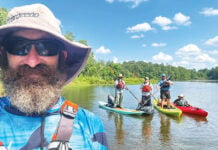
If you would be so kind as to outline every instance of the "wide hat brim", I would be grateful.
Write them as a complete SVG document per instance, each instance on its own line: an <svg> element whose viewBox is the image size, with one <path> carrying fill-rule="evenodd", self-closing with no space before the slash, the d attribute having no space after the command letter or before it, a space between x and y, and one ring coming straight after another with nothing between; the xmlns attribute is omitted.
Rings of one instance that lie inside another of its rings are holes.
<svg viewBox="0 0 218 150"><path fill-rule="evenodd" d="M25 25L25 23L22 25L9 24L0 26L0 43L5 36L5 35L9 34L9 33L24 29L31 29L38 30L46 32L52 36L54 38L62 42L63 43L68 54L67 55L66 64L68 67L68 69L66 81L65 83L67 83L71 81L77 76L78 76L82 69L85 65L87 61L91 48L87 46L77 42L73 42L69 40L66 39L62 34L52 31L47 28L46 29L41 27L42 26L38 26L35 24L29 25L31 24Z"/></svg>

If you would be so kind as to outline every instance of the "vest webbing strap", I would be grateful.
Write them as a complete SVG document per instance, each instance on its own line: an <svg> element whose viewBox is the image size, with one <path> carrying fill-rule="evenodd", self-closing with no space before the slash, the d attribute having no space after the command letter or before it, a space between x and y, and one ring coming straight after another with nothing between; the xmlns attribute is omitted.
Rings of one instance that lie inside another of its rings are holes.
<svg viewBox="0 0 218 150"><path fill-rule="evenodd" d="M75 104L67 100L66 100L62 106L60 111L61 115L61 117L58 124L56 131L53 136L52 139L52 141L69 141L73 131L73 125L74 119L78 110L78 105Z"/></svg>

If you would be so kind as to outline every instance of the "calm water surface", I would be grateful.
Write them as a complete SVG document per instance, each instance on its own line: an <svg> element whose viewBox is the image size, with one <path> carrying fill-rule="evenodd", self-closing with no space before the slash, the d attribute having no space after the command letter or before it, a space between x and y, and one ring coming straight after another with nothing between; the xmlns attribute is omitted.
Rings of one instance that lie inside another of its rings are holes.
<svg viewBox="0 0 218 150"><path fill-rule="evenodd" d="M108 140L109 148L112 150L143 150L147 149L154 150L190 150L194 149L199 150L218 150L218 95L217 91L218 87L218 83L204 82L175 82L171 89L172 100L176 99L179 94L183 93L191 105L202 108L208 112L207 118L184 114L179 118L173 118L160 113L155 110L154 114L149 116L133 116L121 115L99 108L98 101L107 101L107 94L114 95L114 86L95 86L71 88L67 88L63 91L63 95L83 107L93 112L99 116L104 124ZM137 102L131 94L127 90L124 93L124 106L130 108L135 109L137 106ZM139 85L128 85L128 88L139 98L141 97L140 92ZM155 92L155 97L159 97L159 92Z"/></svg>

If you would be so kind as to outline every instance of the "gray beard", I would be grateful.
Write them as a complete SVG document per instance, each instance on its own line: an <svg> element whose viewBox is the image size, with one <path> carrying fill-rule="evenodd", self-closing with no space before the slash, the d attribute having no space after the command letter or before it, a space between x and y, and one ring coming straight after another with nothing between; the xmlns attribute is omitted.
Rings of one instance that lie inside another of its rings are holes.
<svg viewBox="0 0 218 150"><path fill-rule="evenodd" d="M61 94L61 89L65 82L63 74L54 71L55 75L50 76L51 74L47 76L43 76L39 78L35 79L36 78L29 78L25 76L18 78L14 77L18 74L13 74L14 70L12 70L8 69L7 71L3 71L3 80L5 91L7 95L10 99L11 105L14 106L20 110L20 111L28 114L37 113L39 114L44 112L50 107L56 103L59 98Z"/></svg>

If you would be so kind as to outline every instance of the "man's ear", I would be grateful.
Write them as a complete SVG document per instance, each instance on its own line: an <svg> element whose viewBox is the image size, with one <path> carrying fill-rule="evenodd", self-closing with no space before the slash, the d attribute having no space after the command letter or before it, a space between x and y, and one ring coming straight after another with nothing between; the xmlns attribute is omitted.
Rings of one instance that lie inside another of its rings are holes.
<svg viewBox="0 0 218 150"><path fill-rule="evenodd" d="M66 50L61 51L63 52L64 60L66 60L68 54Z"/></svg>
<svg viewBox="0 0 218 150"><path fill-rule="evenodd" d="M8 64L7 55L7 53L1 45L0 47L0 67L2 68L6 68Z"/></svg>

